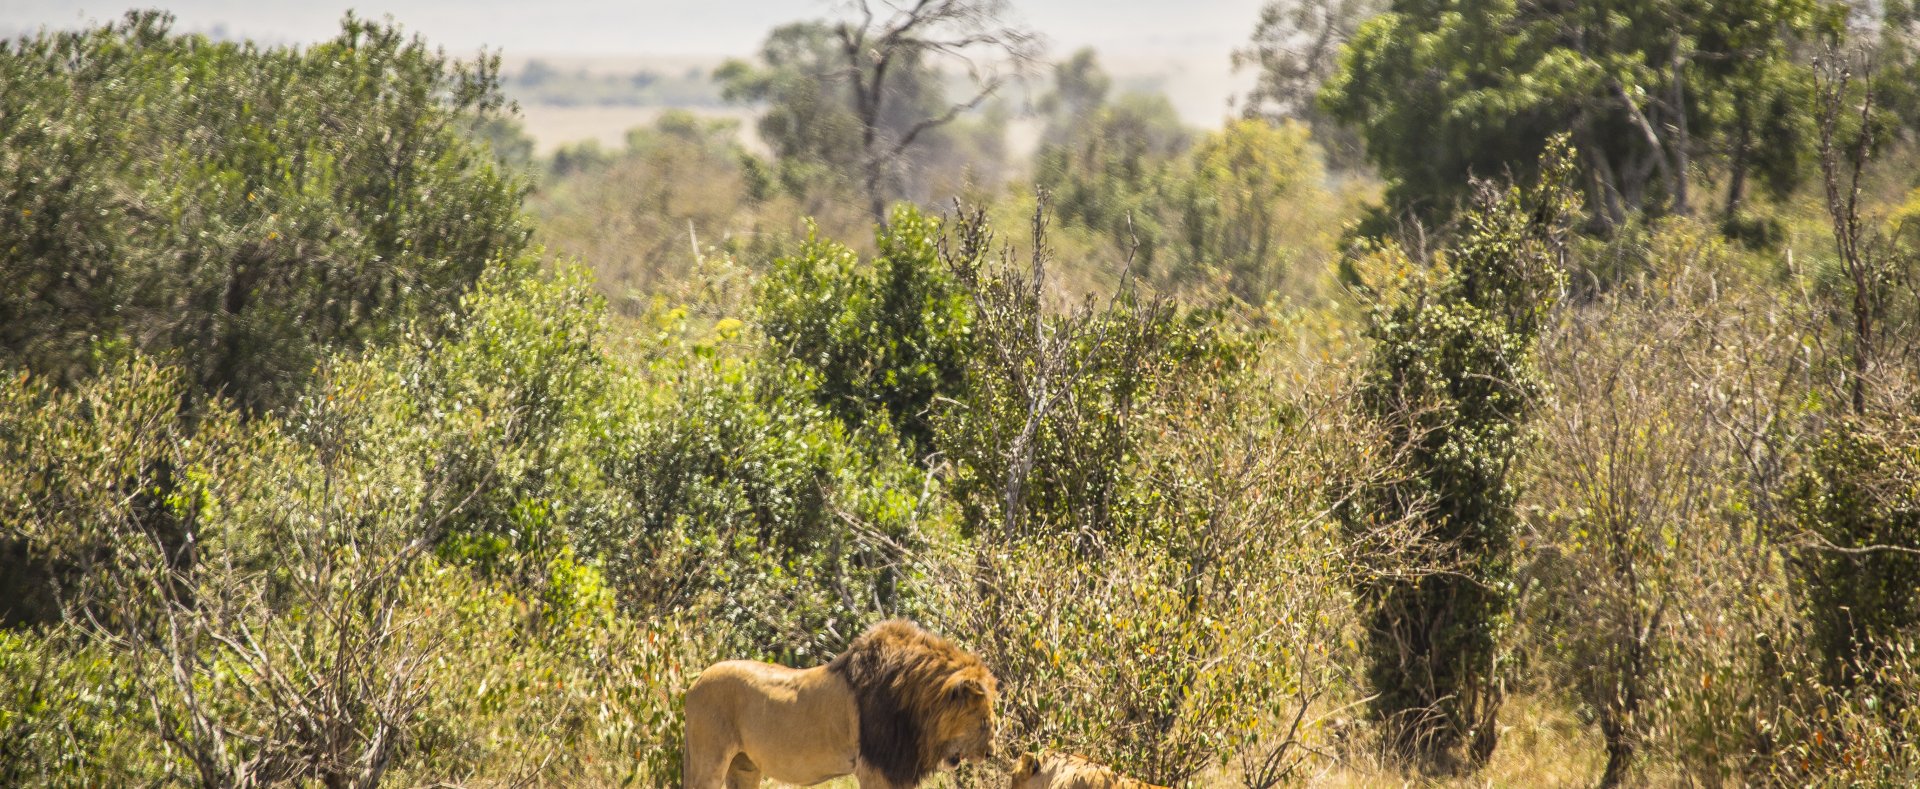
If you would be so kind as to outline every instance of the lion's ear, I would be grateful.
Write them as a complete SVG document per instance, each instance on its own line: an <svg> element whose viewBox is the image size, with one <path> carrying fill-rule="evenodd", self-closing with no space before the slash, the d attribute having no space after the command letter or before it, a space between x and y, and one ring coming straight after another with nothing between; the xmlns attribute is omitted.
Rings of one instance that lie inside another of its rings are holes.
<svg viewBox="0 0 1920 789"><path fill-rule="evenodd" d="M1038 770L1039 762L1036 756L1031 753L1025 753L1021 757L1013 773L1017 780L1024 779L1034 774Z"/></svg>
<svg viewBox="0 0 1920 789"><path fill-rule="evenodd" d="M958 699L964 699L973 696L985 696L987 692L984 684L977 679L969 678L957 679L951 683L950 690L951 695Z"/></svg>

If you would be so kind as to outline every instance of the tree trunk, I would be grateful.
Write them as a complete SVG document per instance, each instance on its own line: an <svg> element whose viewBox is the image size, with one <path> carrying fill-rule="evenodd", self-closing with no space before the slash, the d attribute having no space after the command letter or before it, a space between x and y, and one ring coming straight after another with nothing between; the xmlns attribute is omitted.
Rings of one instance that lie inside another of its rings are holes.
<svg viewBox="0 0 1920 789"><path fill-rule="evenodd" d="M1610 789L1623 785L1627 777L1634 755L1633 745L1627 738L1615 736L1610 732L1606 739L1607 762L1598 786L1602 789Z"/></svg>
<svg viewBox="0 0 1920 789"><path fill-rule="evenodd" d="M1748 151L1751 144L1751 129L1744 116L1738 121L1740 125L1740 134L1731 155L1729 185L1723 212L1723 218L1730 219L1736 215L1744 199L1748 169L1750 165Z"/></svg>
<svg viewBox="0 0 1920 789"><path fill-rule="evenodd" d="M1683 216L1691 214L1688 179L1690 166L1690 136L1687 111L1685 100L1683 66L1684 61L1676 40L1671 70L1673 111L1676 121L1676 138L1671 146L1674 163L1674 181L1673 212Z"/></svg>

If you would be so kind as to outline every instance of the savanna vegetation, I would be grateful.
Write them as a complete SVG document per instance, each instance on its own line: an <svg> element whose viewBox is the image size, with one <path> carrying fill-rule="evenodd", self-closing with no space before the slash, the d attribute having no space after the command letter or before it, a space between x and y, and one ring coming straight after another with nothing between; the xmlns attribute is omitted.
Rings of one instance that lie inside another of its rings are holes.
<svg viewBox="0 0 1920 789"><path fill-rule="evenodd" d="M1164 95L1116 91L1092 50L1054 61L1000 0L925 0L774 27L755 57L648 85L753 107L757 150L730 121L670 112L614 150L583 144L536 157L506 101L496 56L459 60L389 23L348 17L333 40L298 47L210 41L156 13L0 42L0 786L678 785L681 691L711 661L740 657L817 666L879 618L907 616L977 653L999 678L1004 751L1069 750L1166 785L1914 785L1920 767L1920 17L1909 4L1795 0L1549 4L1273 0L1232 57L1257 77L1241 117L1208 130L1183 124ZM547 90L590 95L608 78L540 73ZM992 765L969 765L941 785L1005 786ZM1016 118L1041 130L1031 157L1007 145Z"/></svg>

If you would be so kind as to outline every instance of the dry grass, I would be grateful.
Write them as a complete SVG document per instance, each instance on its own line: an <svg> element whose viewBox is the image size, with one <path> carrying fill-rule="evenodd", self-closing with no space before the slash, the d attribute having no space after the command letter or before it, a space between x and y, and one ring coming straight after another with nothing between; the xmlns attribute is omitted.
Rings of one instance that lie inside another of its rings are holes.
<svg viewBox="0 0 1920 789"><path fill-rule="evenodd" d="M1605 764L1604 744L1596 728L1577 719L1572 710L1562 704L1539 697L1521 696L1508 699L1501 712L1501 739L1489 765L1471 776L1439 779L1410 775L1365 754L1324 764L1304 782L1309 786L1359 789L1365 787L1584 787L1596 785Z"/></svg>
<svg viewBox="0 0 1920 789"><path fill-rule="evenodd" d="M1331 789L1371 789L1393 787L1589 787L1596 784L1606 763L1602 740L1594 726L1580 722L1566 705L1541 697L1523 696L1509 699L1500 716L1503 728L1499 747L1487 767L1472 776L1440 779L1422 777L1403 772L1364 754L1324 760L1303 776L1301 785ZM1199 787L1236 787L1240 785L1232 775L1219 775L1196 782ZM857 784L849 777L818 785L826 789L856 789ZM949 787L954 782L945 774L928 782L927 787ZM769 781L768 786L786 787Z"/></svg>

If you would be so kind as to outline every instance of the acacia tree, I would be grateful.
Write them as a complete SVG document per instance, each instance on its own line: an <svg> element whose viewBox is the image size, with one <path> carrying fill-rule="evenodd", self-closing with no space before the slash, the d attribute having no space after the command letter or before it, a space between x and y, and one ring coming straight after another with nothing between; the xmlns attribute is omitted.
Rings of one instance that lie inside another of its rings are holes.
<svg viewBox="0 0 1920 789"><path fill-rule="evenodd" d="M869 0L858 0L859 22L843 21L835 27L845 68L852 87L853 110L860 124L864 187L874 221L884 224L886 204L882 187L911 145L926 131L952 122L960 113L976 108L1014 76L1025 71L1036 55L1040 39L1033 33L1003 21L1007 11L1007 0L917 0L908 6L883 5L881 14ZM970 99L948 104L936 113L913 119L902 128L891 128L881 123L896 88L889 80L890 69L915 66L936 67L942 62L958 63L978 85Z"/></svg>
<svg viewBox="0 0 1920 789"><path fill-rule="evenodd" d="M1371 486L1339 510L1343 526L1352 538L1373 534L1380 520L1414 520L1421 540L1432 547L1420 559L1427 567L1383 566L1360 583L1358 591L1368 614L1372 714L1383 725L1388 751L1429 769L1452 769L1463 743L1473 764L1484 761L1497 742L1493 721L1501 702L1496 665L1503 628L1513 601L1512 572L1518 489L1511 476L1540 387L1533 351L1546 309L1559 293L1566 221L1578 207L1569 190L1573 152L1562 147L1549 156L1532 195L1484 184L1452 247L1435 255L1434 267L1398 290L1367 282L1362 288L1377 295L1366 331L1374 345L1360 381L1360 408L1381 425L1376 444L1384 451L1405 451L1404 476ZM1418 270L1405 254L1390 245L1383 254L1386 272Z"/></svg>
<svg viewBox="0 0 1920 789"><path fill-rule="evenodd" d="M782 153L821 153L828 166L856 169L872 220L884 225L889 197L898 194L910 153L932 133L980 106L1013 79L1025 74L1037 55L1040 41L1034 33L1008 22L1006 0L915 0L909 3L859 1L852 5L855 18L832 22L802 22L776 29L763 51L766 70L735 61L718 71L730 98L767 101L774 105L762 127ZM946 68L962 69L975 83L970 95L960 101L948 100L938 82Z"/></svg>
<svg viewBox="0 0 1920 789"><path fill-rule="evenodd" d="M1369 156L1393 182L1394 202L1430 215L1446 212L1472 176L1489 177L1541 150L1551 135L1568 132L1580 150L1583 185L1601 227L1617 227L1635 212L1688 214L1698 201L1688 182L1700 164L1723 165L1729 179L1724 211L1737 211L1752 179L1782 191L1803 176L1813 134L1805 112L1811 81L1796 53L1809 42L1840 35L1841 13L1811 0L1746 0L1721 4L1692 0L1610 0L1598 3L1401 0L1358 30L1320 98L1332 117L1359 128Z"/></svg>

